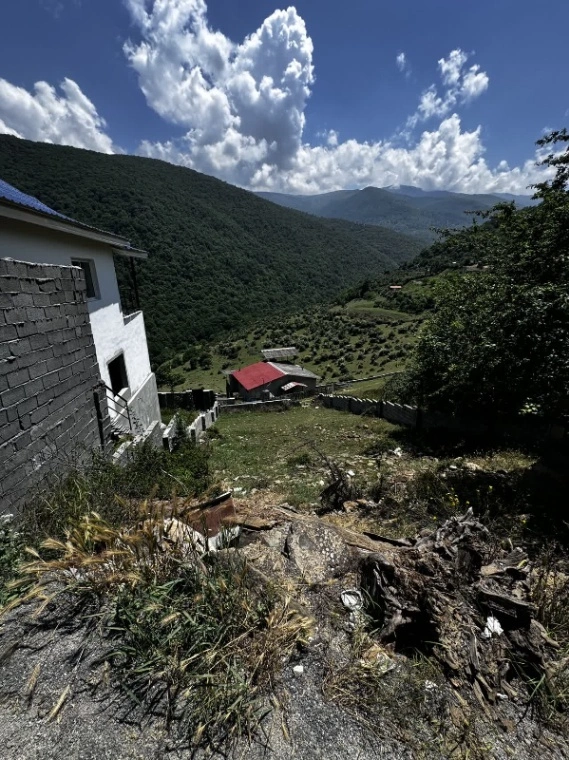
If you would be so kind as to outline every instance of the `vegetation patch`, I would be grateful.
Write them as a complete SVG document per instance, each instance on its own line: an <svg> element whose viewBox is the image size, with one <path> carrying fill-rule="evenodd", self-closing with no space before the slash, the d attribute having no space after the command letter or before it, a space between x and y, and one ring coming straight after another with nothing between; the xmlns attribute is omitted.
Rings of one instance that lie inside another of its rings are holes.
<svg viewBox="0 0 569 760"><path fill-rule="evenodd" d="M53 476L46 486L36 494L27 507L22 525L22 530L28 543L37 543L48 537L62 537L67 527L77 522L83 515L95 512L112 525L118 526L137 517L139 501L151 498L166 499L175 494L184 497L191 497L204 491L210 483L209 454L207 447L196 445L185 439L173 453L145 444L133 449L126 467L120 466L97 454L85 465L78 465L64 474Z"/></svg>
<svg viewBox="0 0 569 760"><path fill-rule="evenodd" d="M336 462L344 469L353 473L350 477L361 487L369 487L377 481L377 464L374 456L364 453L379 439L386 440L395 427L383 420L372 418L362 418L313 405L293 408L283 412L243 412L221 415L216 427L217 433L210 443L212 454L211 464L214 477L233 489L236 496L245 496L256 490L267 488L282 495L283 499L294 505L314 508L320 505L320 494L328 481L330 470L326 458Z"/></svg>

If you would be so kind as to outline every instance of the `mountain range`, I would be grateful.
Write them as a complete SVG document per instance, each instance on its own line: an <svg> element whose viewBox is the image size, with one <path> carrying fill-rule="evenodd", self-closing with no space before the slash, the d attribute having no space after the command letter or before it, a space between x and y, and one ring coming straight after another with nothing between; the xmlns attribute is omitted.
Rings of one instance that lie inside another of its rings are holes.
<svg viewBox="0 0 569 760"><path fill-rule="evenodd" d="M82 222L123 235L134 245L150 252L148 260L137 265L140 299L145 317L151 357L155 365L196 342L210 340L258 318L292 313L337 296L342 290L368 277L373 277L415 257L421 249L420 241L385 228L316 217L269 203L252 193L191 170L153 159L124 155L106 155L74 148L32 142L5 135L0 136L0 177L58 211ZM124 305L132 305L132 287L127 268L117 262Z"/></svg>
<svg viewBox="0 0 569 760"><path fill-rule="evenodd" d="M317 195L295 195L265 192L259 192L259 196L276 204L326 218L336 218L369 225L379 225L415 237L424 243L431 243L436 236L432 228L457 228L469 224L471 217L467 212L486 211L500 202L513 201L519 206L526 206L533 203L531 196L503 194L464 194L441 190L427 191L417 187L402 185L395 185L381 188L374 187L352 190L341 190Z"/></svg>

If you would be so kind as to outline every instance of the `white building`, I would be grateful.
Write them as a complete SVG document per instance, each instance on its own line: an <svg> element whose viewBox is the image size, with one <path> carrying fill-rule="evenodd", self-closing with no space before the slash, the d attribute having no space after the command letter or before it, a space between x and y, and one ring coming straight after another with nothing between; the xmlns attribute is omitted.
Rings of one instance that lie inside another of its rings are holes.
<svg viewBox="0 0 569 760"><path fill-rule="evenodd" d="M154 421L161 419L155 377L151 370L142 311L125 314L122 309L113 257L114 254L139 259L147 259L147 253L132 248L126 239L77 222L54 211L31 196L22 193L0 179L0 257L35 263L78 266L84 269L87 287L88 308L101 379L108 388L109 410L117 428L141 433ZM126 411L123 398L128 401L128 415Z"/></svg>

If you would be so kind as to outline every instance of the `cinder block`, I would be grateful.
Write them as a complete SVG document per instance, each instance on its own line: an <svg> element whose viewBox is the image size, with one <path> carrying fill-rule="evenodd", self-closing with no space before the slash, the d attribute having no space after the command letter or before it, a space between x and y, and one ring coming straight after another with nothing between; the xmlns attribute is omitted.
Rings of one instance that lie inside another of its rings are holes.
<svg viewBox="0 0 569 760"><path fill-rule="evenodd" d="M51 294L51 293L55 293L58 289L56 285L56 281L50 278L46 278L39 281L38 283L40 292Z"/></svg>
<svg viewBox="0 0 569 760"><path fill-rule="evenodd" d="M18 337L27 337L37 333L39 328L39 323L35 323L27 321L16 324L17 334Z"/></svg>
<svg viewBox="0 0 569 760"><path fill-rule="evenodd" d="M4 391L0 395L0 402L5 409L12 406L25 397L25 390L23 386L16 387L10 388Z"/></svg>
<svg viewBox="0 0 569 760"><path fill-rule="evenodd" d="M59 383L58 371L53 371L43 376L41 379L45 390L49 390Z"/></svg>
<svg viewBox="0 0 569 760"><path fill-rule="evenodd" d="M37 400L38 406L31 414L31 421L33 425L38 425L49 416L50 412L48 403L51 399L44 393L38 395Z"/></svg>
<svg viewBox="0 0 569 760"><path fill-rule="evenodd" d="M9 494L11 490L15 489L26 477L26 473L23 468L16 468L15 470L5 476L2 481L3 489L5 494Z"/></svg>
<svg viewBox="0 0 569 760"><path fill-rule="evenodd" d="M18 333L15 324L7 324L5 325L0 325L0 343L3 342L13 340L18 337Z"/></svg>
<svg viewBox="0 0 569 760"><path fill-rule="evenodd" d="M34 301L34 296L30 293L22 293L24 292L13 295L13 307L29 307L37 305Z"/></svg>
<svg viewBox="0 0 569 760"><path fill-rule="evenodd" d="M28 393L28 397L20 401L17 406L17 412L20 419L23 415L27 415L37 408L38 404L36 394L37 391L33 390L33 395L31 395L30 389L28 386L25 391Z"/></svg>
<svg viewBox="0 0 569 760"><path fill-rule="evenodd" d="M8 384L10 388L15 388L22 385L28 381L29 381L29 373L27 369L15 369L17 370L7 373Z"/></svg>
<svg viewBox="0 0 569 760"><path fill-rule="evenodd" d="M0 443L6 443L16 438L22 431L19 420L17 419L9 423L5 423L0 430Z"/></svg>

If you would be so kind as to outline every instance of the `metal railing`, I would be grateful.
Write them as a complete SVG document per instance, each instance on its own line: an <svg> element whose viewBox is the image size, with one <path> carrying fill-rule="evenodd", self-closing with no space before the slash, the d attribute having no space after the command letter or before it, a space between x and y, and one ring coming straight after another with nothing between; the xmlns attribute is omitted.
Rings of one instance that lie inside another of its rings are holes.
<svg viewBox="0 0 569 760"><path fill-rule="evenodd" d="M132 431L132 423L130 411L127 399L119 393L115 394L112 388L103 383L101 384L105 389L108 402L109 400L113 403L109 405L109 409L115 413L115 418L119 416L127 420L129 429L129 431Z"/></svg>

